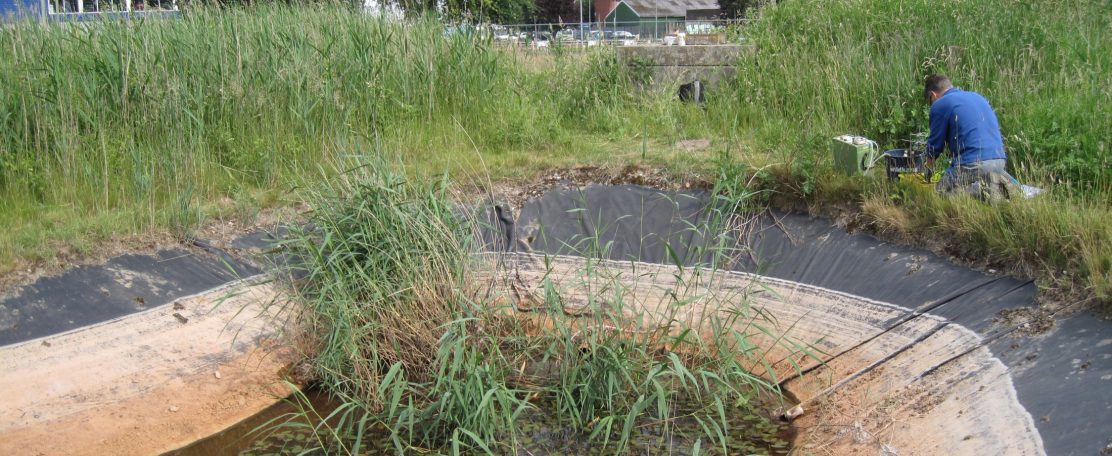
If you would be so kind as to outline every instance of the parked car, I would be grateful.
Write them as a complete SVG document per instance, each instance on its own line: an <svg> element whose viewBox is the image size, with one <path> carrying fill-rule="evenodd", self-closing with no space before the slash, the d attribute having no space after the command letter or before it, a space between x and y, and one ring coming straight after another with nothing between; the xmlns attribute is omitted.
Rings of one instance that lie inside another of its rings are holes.
<svg viewBox="0 0 1112 456"><path fill-rule="evenodd" d="M541 31L540 32L532 33L529 40L533 47L538 48L548 47L552 38L551 34L549 32Z"/></svg>
<svg viewBox="0 0 1112 456"><path fill-rule="evenodd" d="M585 39L589 39L589 35L590 33L585 24L581 30L575 27L568 27L556 33L556 39L562 41L581 41Z"/></svg>
<svg viewBox="0 0 1112 456"><path fill-rule="evenodd" d="M516 33L511 32L508 28L498 25L492 25L491 30L494 40L499 42L503 42L516 41L517 39Z"/></svg>
<svg viewBox="0 0 1112 456"><path fill-rule="evenodd" d="M552 39L552 34L546 31L539 31L535 32L529 31L522 32L518 35L520 42L528 46L535 47L547 47Z"/></svg>
<svg viewBox="0 0 1112 456"><path fill-rule="evenodd" d="M588 32L587 37L587 46L594 46L599 45L605 38L605 33L596 30Z"/></svg>
<svg viewBox="0 0 1112 456"><path fill-rule="evenodd" d="M624 45L631 45L636 44L637 36L632 33L628 31L623 31L619 30L613 32L612 39L619 44Z"/></svg>

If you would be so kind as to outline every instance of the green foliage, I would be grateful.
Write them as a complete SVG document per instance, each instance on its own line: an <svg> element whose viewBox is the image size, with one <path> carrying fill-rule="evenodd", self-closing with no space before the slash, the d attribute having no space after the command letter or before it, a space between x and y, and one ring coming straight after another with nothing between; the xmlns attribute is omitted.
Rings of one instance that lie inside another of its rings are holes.
<svg viewBox="0 0 1112 456"><path fill-rule="evenodd" d="M449 20L472 20L484 23L505 24L521 24L526 22L527 18L532 17L538 6L532 0L481 0L477 1L459 0L447 0L439 4L422 5L421 13L428 14L434 12L437 6L442 7L442 15Z"/></svg>
<svg viewBox="0 0 1112 456"><path fill-rule="evenodd" d="M394 166L372 158L356 157L353 170L323 186L312 202L311 228L295 232L284 246L303 263L286 280L302 314L305 358L326 389L342 401L334 426L324 423L313 428L320 447L353 454L364 432L384 427L398 452L433 448L452 453L503 453L515 451L528 435L526 414L537 408L556 417L556 423L596 449L618 454L638 443L641 427L689 419L700 423L687 441L712 446L725 455L738 446L731 435L732 417L744 415L764 435L771 433L752 409L759 397L780 398L777 385L750 372L748 366L769 366L751 339L777 333L775 323L748 304L747 289L717 290L715 264L678 268L678 274L662 273L661 279L673 284L669 302L652 311L622 300L628 285L601 260L590 257L607 251L596 239L580 243L588 256L567 282L545 281L543 330L527 322L534 317L503 308L505 301L490 293L488 273L507 274L478 257L469 230L453 215L442 186L406 180L394 171ZM704 239L731 238L723 232L735 212L729 205L714 204L711 226L692 226ZM596 290L583 297L594 310L582 316L567 315L563 298L574 289ZM733 254L713 246L704 253L714 257ZM786 339L774 337L793 353L800 350ZM318 413L304 406L303 415Z"/></svg>
<svg viewBox="0 0 1112 456"><path fill-rule="evenodd" d="M721 7L723 16L731 19L744 17L757 7L761 0L720 0L719 4Z"/></svg>
<svg viewBox="0 0 1112 456"><path fill-rule="evenodd" d="M655 62L650 58L637 56L631 59L630 59L627 65L627 71L630 79L634 82L641 85L645 85L650 83L652 74L651 72Z"/></svg>
<svg viewBox="0 0 1112 456"><path fill-rule="evenodd" d="M193 192L191 187L187 187L184 191L180 193L175 197L175 201L169 210L169 224L174 235L179 239L185 241L191 240L194 232L199 225L201 216L199 211L193 200L194 198Z"/></svg>
<svg viewBox="0 0 1112 456"><path fill-rule="evenodd" d="M450 154L478 149L496 158L502 151L562 143L571 132L595 132L631 121L614 117L624 89L611 57L572 51L545 73L522 66L518 56L499 51L481 34L449 34L435 21L390 22L331 4L290 7L267 4L254 7L188 10L180 19L95 22L83 25L19 22L0 28L0 231L44 230L49 233L0 237L0 260L39 251L59 227L51 219L71 220L73 224L105 215L121 222L116 233L168 228L171 219L162 215L188 187L199 205L246 191L282 189L332 173L345 148L398 143L411 159L461 164Z"/></svg>
<svg viewBox="0 0 1112 456"><path fill-rule="evenodd" d="M759 19L748 30L748 40L758 47L754 56L740 59L736 99L739 126L754 131L760 143L774 145L817 144L843 133L862 134L891 147L903 147L900 142L927 128L927 106L921 101L922 77L934 73L947 73L958 86L984 94L996 108L1012 162L1038 170L1020 177L1067 186L1081 194L1111 195L1107 128L1112 112L1112 40L1112 17L1108 3L1077 0L1062 2L1032 2L1012 0L965 0L956 2L837 0L822 3L821 9L809 1L782 1L762 9ZM820 164L828 160L824 147L805 147L801 152Z"/></svg>
<svg viewBox="0 0 1112 456"><path fill-rule="evenodd" d="M558 24L578 22L580 11L578 3L573 0L536 0L535 22L541 23Z"/></svg>

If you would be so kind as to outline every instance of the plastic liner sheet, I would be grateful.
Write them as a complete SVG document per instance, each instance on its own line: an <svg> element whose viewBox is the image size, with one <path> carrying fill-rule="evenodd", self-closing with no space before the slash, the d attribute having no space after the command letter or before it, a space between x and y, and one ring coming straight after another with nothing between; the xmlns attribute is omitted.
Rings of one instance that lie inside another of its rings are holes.
<svg viewBox="0 0 1112 456"><path fill-rule="evenodd" d="M1087 313L1060 319L1049 332L1027 337L998 321L1001 310L1035 306L1036 285L1028 281L994 275L955 265L930 252L887 243L865 234L850 234L829 222L791 213L770 213L731 227L730 236L720 237L722 215L708 193L665 192L637 186L590 186L578 189L555 190L526 205L512 223L490 221L501 228L499 246L508 250L567 255L586 255L611 259L687 265L715 263L734 269L812 285L902 306L908 310L888 323L894 328L926 312L980 333L993 352L1008 366L1021 403L1033 416L1049 455L1093 455L1112 443L1112 323ZM713 254L714 248L727 249L729 262Z"/></svg>
<svg viewBox="0 0 1112 456"><path fill-rule="evenodd" d="M213 254L201 255L181 249L162 250L152 254L129 254L114 258L100 266L79 266L56 276L42 278L31 284L17 289L10 296L0 301L0 346L29 340L78 328L169 303L179 298L211 289L242 277L258 274L258 270L202 243L198 245Z"/></svg>

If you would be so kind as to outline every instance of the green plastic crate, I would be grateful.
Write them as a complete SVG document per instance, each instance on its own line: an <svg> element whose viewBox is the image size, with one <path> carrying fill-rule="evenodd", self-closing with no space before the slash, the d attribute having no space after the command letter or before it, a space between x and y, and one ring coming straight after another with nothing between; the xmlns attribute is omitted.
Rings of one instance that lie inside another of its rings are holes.
<svg viewBox="0 0 1112 456"><path fill-rule="evenodd" d="M831 145L831 149L834 161L834 168L848 175L861 175L871 168L876 159L877 151L876 143L866 138L848 135L833 138Z"/></svg>

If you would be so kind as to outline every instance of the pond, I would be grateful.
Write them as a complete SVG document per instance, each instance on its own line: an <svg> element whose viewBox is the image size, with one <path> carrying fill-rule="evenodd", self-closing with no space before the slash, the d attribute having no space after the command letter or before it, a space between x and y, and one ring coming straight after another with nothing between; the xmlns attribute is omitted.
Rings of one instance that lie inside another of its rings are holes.
<svg viewBox="0 0 1112 456"><path fill-rule="evenodd" d="M234 454L259 456L297 454L327 454L308 427L259 428L274 419L295 412L297 408L289 398L222 432L178 450L166 454L174 456L196 456L216 454ZM704 440L699 443L699 454L722 454L737 455L756 454L780 456L788 456L795 431L791 426L772 417L770 411L776 406L770 400L756 407L728 408L725 433L728 437L726 452L718 445ZM603 435L590 440L589 434L575 429L557 420L557 414L547 412L545 404L524 412L516 445L507 443L493 450L509 453L540 455L614 455L614 440L607 446L603 445ZM670 405L672 419L665 422L646 418L637 422L625 455L691 455L699 437L704 435L699 423L690 413L698 404L681 402ZM364 454L392 454L397 452L388 432L380 425L367 431L362 443ZM319 414L326 415L338 405L319 389L311 388L304 394ZM427 454L451 453L451 447L423 450Z"/></svg>

